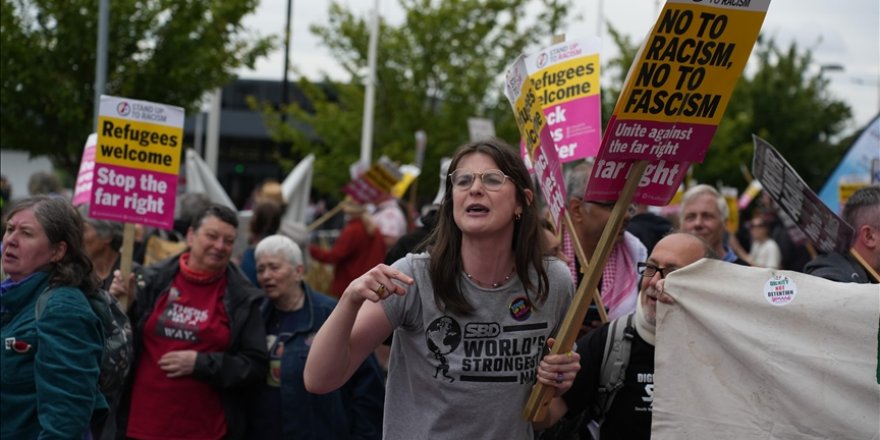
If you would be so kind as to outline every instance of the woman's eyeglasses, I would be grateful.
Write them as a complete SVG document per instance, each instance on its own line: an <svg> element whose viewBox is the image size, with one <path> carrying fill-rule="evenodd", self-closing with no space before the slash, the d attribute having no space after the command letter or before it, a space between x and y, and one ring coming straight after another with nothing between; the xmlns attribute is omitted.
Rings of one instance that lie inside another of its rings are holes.
<svg viewBox="0 0 880 440"><path fill-rule="evenodd" d="M481 173L477 173L463 169L459 169L449 174L453 187L460 190L469 190L472 186L477 176L480 176L483 185L487 190L494 191L499 191L504 184L506 179L511 179L498 169L487 170Z"/></svg>
<svg viewBox="0 0 880 440"><path fill-rule="evenodd" d="M660 272L660 278L663 279L670 273L674 271L679 268L673 267L663 267L663 268L655 266L649 263L641 263L641 262L637 264L637 270L639 274L648 278L653 277L656 273Z"/></svg>

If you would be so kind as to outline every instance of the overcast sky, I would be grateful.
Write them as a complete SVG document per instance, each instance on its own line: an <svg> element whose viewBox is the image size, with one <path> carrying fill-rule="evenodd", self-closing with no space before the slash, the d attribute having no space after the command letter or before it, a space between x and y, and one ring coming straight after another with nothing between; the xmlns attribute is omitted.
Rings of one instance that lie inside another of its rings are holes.
<svg viewBox="0 0 880 440"><path fill-rule="evenodd" d="M811 48L818 72L820 65L841 65L844 71L825 72L831 80L831 93L850 104L854 112L854 122L847 128L854 129L868 123L880 110L880 0L772 0L762 28L763 35L775 37L783 48L795 40L800 49ZM297 70L307 77L318 79L324 71L336 79L345 79L345 74L319 40L308 31L311 24L326 22L330 0L293 0L291 62ZM618 0L602 2L604 19L639 43L651 28L663 3L655 0ZM263 0L254 15L247 18L244 23L249 29L262 35L283 34L287 1L279 0ZM597 34L600 1L577 1L572 16L582 17L563 31L568 39ZM245 78L282 79L284 50L279 49L268 58L261 61L255 70L243 70L238 73ZM385 20L394 23L403 22L403 15L397 0L378 0L380 13ZM362 16L367 16L376 0L339 0ZM615 45L606 39L601 58L616 56Z"/></svg>

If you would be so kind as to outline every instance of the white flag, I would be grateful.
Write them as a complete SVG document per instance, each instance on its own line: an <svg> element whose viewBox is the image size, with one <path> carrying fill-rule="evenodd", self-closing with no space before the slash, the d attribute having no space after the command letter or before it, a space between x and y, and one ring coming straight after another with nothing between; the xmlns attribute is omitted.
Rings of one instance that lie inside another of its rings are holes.
<svg viewBox="0 0 880 440"><path fill-rule="evenodd" d="M224 205L234 210L237 209L232 201L215 176L210 170L207 164L194 149L187 149L186 154L186 169L187 193L205 193L213 203Z"/></svg>
<svg viewBox="0 0 880 440"><path fill-rule="evenodd" d="M282 184L282 195L287 207L283 217L283 221L291 221L299 223L306 223L307 210L312 183L313 170L315 158L314 154L310 154L297 164L285 179Z"/></svg>

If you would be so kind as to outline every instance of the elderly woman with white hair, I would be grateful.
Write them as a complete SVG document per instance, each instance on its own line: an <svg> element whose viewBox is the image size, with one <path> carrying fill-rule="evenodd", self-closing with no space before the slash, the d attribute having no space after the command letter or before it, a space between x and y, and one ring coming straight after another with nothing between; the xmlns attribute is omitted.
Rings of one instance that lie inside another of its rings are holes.
<svg viewBox="0 0 880 440"><path fill-rule="evenodd" d="M312 439L380 439L384 397L384 376L373 355L367 358L348 382L336 392L320 395L307 392L304 387L303 374L306 359L315 334L336 306L335 300L314 290L304 281L305 271L302 252L299 246L288 237L281 235L271 235L260 241L255 248L257 279L267 298L262 307L265 322L270 361L269 373L266 381L260 384L253 394L253 400L248 406L251 413L248 438L271 439L291 438Z"/></svg>

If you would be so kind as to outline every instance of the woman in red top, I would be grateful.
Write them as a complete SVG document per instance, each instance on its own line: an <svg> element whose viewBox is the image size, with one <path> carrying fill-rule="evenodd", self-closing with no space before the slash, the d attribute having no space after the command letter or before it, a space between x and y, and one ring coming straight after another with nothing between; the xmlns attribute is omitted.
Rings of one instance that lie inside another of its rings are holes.
<svg viewBox="0 0 880 440"><path fill-rule="evenodd" d="M315 245L310 245L309 249L313 258L318 261L335 265L333 280L330 287L330 293L338 298L350 283L373 267L383 262L386 251L384 239L382 235L366 213L364 207L350 202L342 202L346 204L343 209L350 219L339 235L332 248L328 250Z"/></svg>
<svg viewBox="0 0 880 440"><path fill-rule="evenodd" d="M229 263L236 236L237 218L235 211L215 204L197 217L187 234L189 251L150 267L144 277L144 287L137 291L130 313L135 329L136 358L129 391L123 399L129 408L120 409L119 435L140 439L243 439L246 422L241 392L259 380L265 380L268 368L264 324L258 307L263 294L247 281L239 270ZM120 277L116 276L110 291L116 294L124 293Z"/></svg>

